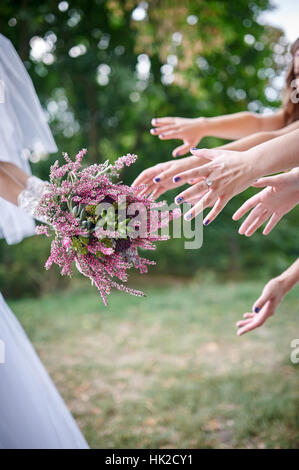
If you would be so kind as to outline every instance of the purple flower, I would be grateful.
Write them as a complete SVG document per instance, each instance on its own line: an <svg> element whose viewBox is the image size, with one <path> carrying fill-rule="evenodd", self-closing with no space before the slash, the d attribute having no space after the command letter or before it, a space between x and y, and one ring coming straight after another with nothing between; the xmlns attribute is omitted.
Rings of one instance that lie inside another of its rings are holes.
<svg viewBox="0 0 299 470"><path fill-rule="evenodd" d="M62 246L66 249L70 248L72 244L72 242L71 238L66 236L66 238L65 236L62 240Z"/></svg>
<svg viewBox="0 0 299 470"><path fill-rule="evenodd" d="M146 211L148 225L152 211L159 215L158 209L162 207L164 202L154 203L151 199L144 196L138 196L136 189L114 181L123 167L133 164L138 156L129 154L121 157L113 164L94 164L82 169L82 160L87 151L83 149L76 156L74 161L64 153L65 164L60 166L58 160L50 169L50 183L47 193L43 195L36 213L49 220L50 227L42 225L36 228L37 233L49 236L49 228L51 228L54 235L48 260L45 265L46 269L50 268L53 263L58 265L62 275L72 276L72 266L74 262L79 272L90 279L97 288L106 306L107 298L113 288L138 296L144 295L141 291L131 289L124 284L128 278L128 271L134 266L141 273L146 273L149 266L156 262L141 257L137 249L154 250L156 241L167 240L166 236L153 235L153 231L148 228L144 237L140 235L130 237L130 232L126 232L126 238L122 238L126 227L116 224L111 227L99 224L100 219L108 215L97 213L96 208L101 202L113 204L119 197L126 200L126 204L137 203L143 205ZM158 229L180 214L179 209L169 214L164 213L158 218L154 229Z"/></svg>

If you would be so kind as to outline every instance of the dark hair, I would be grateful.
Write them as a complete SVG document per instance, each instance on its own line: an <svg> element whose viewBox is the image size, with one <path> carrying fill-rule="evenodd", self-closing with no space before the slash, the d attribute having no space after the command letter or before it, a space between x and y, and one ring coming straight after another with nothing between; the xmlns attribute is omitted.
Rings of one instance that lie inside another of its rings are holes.
<svg viewBox="0 0 299 470"><path fill-rule="evenodd" d="M294 65L294 59L296 51L299 49L299 39L298 37L292 45L290 51L293 57L292 61L289 68L287 72L286 81L286 87L283 94L283 108L285 119L285 124L287 125L299 119L299 103L296 103L291 100L292 93L294 92L294 87L291 86L293 80L295 80Z"/></svg>

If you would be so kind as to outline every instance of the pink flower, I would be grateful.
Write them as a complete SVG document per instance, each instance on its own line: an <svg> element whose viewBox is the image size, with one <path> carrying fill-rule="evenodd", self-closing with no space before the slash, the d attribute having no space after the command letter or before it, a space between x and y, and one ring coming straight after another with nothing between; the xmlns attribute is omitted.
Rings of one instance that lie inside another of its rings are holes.
<svg viewBox="0 0 299 470"><path fill-rule="evenodd" d="M151 199L144 196L138 196L133 188L114 181L123 167L133 164L138 156L129 154L121 157L114 163L94 164L82 169L82 160L86 152L83 148L76 156L74 161L64 153L65 164L60 166L58 161L50 168L50 184L46 194L42 198L37 211L40 216L44 216L50 223L54 236L51 246L50 255L45 265L46 269L50 268L53 263L58 265L62 275L72 276L72 266L74 262L81 274L89 278L97 288L106 306L107 298L113 288L138 296L143 295L141 291L131 289L124 284L128 279L128 272L133 266L141 273L147 272L148 266L156 263L143 257L138 254L138 249L149 250L155 250L155 242L167 239L167 236L153 235L150 225L151 213L159 212L164 203L154 203ZM109 228L99 226L98 221L100 217L105 217L95 211L100 202L107 201L112 205L120 199L125 199L126 208L132 203L139 203L145 211L145 236L134 236L127 232L121 222L117 221ZM178 214L161 213L154 227L158 229ZM37 233L49 235L48 227L43 225L36 228ZM120 243L124 234L125 233L124 243Z"/></svg>
<svg viewBox="0 0 299 470"><path fill-rule="evenodd" d="M72 245L72 241L70 237L64 237L62 241L62 246L66 249L67 249Z"/></svg>
<svg viewBox="0 0 299 470"><path fill-rule="evenodd" d="M36 226L35 231L36 234L39 235L47 235L45 236L50 237L49 227L45 225L38 225L40 226Z"/></svg>

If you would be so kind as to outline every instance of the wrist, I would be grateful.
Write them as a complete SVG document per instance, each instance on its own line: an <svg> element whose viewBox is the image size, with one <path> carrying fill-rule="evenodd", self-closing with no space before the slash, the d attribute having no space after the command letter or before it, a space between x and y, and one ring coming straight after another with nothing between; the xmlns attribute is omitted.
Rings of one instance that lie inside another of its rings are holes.
<svg viewBox="0 0 299 470"><path fill-rule="evenodd" d="M263 158L259 148L257 147L253 147L245 151L243 151L244 156L247 160L248 164L247 167L248 173L251 179L254 181L259 178L263 177L268 174L267 171L267 159Z"/></svg>
<svg viewBox="0 0 299 470"><path fill-rule="evenodd" d="M253 152L252 149L249 149L244 151L240 152L244 158L246 169L246 173L248 177L248 180L252 180L252 182L261 177L264 176L263 169L263 167L261 163L261 159L258 155L257 152Z"/></svg>
<svg viewBox="0 0 299 470"><path fill-rule="evenodd" d="M287 272L289 271L286 271L281 274L281 275L277 277L277 279L281 287L284 296L293 288L296 283L296 279L292 278L294 277Z"/></svg>
<svg viewBox="0 0 299 470"><path fill-rule="evenodd" d="M210 122L212 118L200 117L199 118L195 118L196 124L200 130L202 137L205 137L210 135L209 131L211 130L210 127Z"/></svg>

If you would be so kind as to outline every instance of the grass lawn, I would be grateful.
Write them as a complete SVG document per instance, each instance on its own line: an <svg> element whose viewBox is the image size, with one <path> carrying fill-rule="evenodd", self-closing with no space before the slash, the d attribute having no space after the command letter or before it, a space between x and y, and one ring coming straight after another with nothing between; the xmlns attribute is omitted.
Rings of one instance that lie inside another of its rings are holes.
<svg viewBox="0 0 299 470"><path fill-rule="evenodd" d="M144 286L148 296L141 299L116 292L110 297L109 306L105 309L95 290L84 283L68 291L46 296L40 299L28 299L9 302L29 335L56 384L82 429L91 447L106 448L294 448L299 446L299 364L295 365L290 361L291 340L299 337L299 288L290 293L281 306L276 315L257 331L240 338L235 335L235 323L260 294L263 282L217 284L208 282L200 285L170 280L151 281L148 277Z"/></svg>

